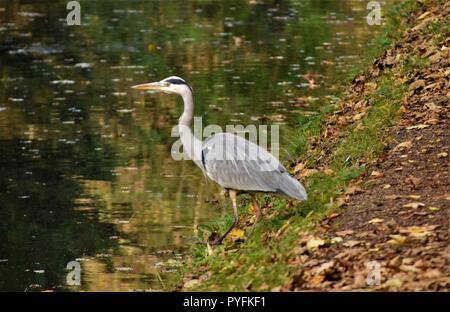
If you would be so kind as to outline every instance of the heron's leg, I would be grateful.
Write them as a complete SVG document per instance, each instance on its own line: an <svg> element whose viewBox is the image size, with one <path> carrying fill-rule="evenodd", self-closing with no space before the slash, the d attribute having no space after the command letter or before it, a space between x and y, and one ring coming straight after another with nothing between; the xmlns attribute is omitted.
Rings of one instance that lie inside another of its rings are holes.
<svg viewBox="0 0 450 312"><path fill-rule="evenodd" d="M259 207L256 196L255 194L251 194L252 202L252 207L256 216L256 220L255 223L258 223L262 218L262 213L260 208Z"/></svg>
<svg viewBox="0 0 450 312"><path fill-rule="evenodd" d="M227 197L229 197L229 191L228 189L224 189L221 193L222 198L222 202L221 217L224 217L226 215L227 207Z"/></svg>
<svg viewBox="0 0 450 312"><path fill-rule="evenodd" d="M222 242L233 229L234 228L238 225L239 221L239 217L237 205L237 192L234 190L229 190L229 195L232 202L234 217L234 221L227 231L219 238L210 243L216 245L218 245L222 243Z"/></svg>
<svg viewBox="0 0 450 312"><path fill-rule="evenodd" d="M250 195L252 199L252 206L253 210L255 213L256 217L255 221L246 237L249 238L252 234L258 222L262 220L262 213L260 208L259 207L256 197L256 195L252 193Z"/></svg>

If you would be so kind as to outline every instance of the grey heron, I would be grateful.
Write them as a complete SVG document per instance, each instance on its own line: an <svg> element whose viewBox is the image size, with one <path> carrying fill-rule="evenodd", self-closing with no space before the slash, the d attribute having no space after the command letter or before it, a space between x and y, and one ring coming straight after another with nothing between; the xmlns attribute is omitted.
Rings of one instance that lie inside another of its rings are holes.
<svg viewBox="0 0 450 312"><path fill-rule="evenodd" d="M256 222L260 221L262 215L255 196L259 192L269 192L284 195L299 200L307 200L307 194L301 183L289 174L283 165L270 153L265 149L250 141L232 133L217 133L201 141L194 136L191 127L194 111L193 89L181 77L171 76L158 82L146 83L133 86L132 88L138 90L152 90L181 95L184 103L184 111L179 120L178 129L184 153L203 171L204 175L227 190L232 203L234 215L234 221L227 231L220 237L214 240L211 244L220 244L232 230L238 225L239 219L237 204L237 195L242 192L250 194L256 216Z"/></svg>

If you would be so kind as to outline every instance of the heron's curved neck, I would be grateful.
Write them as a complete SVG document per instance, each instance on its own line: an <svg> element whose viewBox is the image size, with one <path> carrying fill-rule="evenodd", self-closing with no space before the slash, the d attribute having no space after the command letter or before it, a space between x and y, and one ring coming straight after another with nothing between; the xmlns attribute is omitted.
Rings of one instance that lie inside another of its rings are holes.
<svg viewBox="0 0 450 312"><path fill-rule="evenodd" d="M191 123L193 118L194 108L193 96L191 92L187 92L181 95L183 99L184 105L184 111L182 115L179 120L179 125L181 126L182 125L190 128Z"/></svg>
<svg viewBox="0 0 450 312"><path fill-rule="evenodd" d="M196 163L199 167L203 169L201 161L201 154L202 142L195 137L191 129L191 123L193 118L194 110L193 94L190 91L180 95L183 97L184 107L184 111L179 120L178 129L182 145L184 150L188 157Z"/></svg>

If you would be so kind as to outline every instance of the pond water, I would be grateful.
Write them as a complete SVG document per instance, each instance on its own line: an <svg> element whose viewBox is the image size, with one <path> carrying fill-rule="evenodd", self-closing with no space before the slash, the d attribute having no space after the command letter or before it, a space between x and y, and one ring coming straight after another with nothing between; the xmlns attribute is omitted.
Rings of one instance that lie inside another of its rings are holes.
<svg viewBox="0 0 450 312"><path fill-rule="evenodd" d="M367 1L294 0L168 1L131 0L123 1L86 0L81 2L82 26L66 25L66 1L43 0L39 1L0 0L0 291L84 290L99 291L167 290L190 244L196 241L199 228L230 212L217 199L218 187L206 181L199 169L189 161L174 161L171 156L171 131L182 111L181 100L173 95L144 95L129 90L133 84L155 81L174 74L185 78L195 90L197 116L203 116L203 124L280 125L281 160L285 162L295 141L295 130L300 116L314 114L314 101L331 101L337 85L354 65L377 29L366 24ZM81 263L81 286L66 285L67 265L71 260Z"/></svg>

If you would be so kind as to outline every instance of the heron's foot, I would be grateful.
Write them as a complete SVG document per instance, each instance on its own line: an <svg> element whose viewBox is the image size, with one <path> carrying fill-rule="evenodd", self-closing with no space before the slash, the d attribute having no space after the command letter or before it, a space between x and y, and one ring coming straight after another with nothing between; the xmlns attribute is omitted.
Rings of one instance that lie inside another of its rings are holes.
<svg viewBox="0 0 450 312"><path fill-rule="evenodd" d="M239 225L239 221L240 220L236 219L226 232L221 236L218 236L218 233L212 233L210 237L208 239L208 243L215 246L218 245L220 245L223 241L233 229Z"/></svg>
<svg viewBox="0 0 450 312"><path fill-rule="evenodd" d="M223 239L218 233L214 232L215 233L212 233L208 239L207 244L214 246L220 245L222 243Z"/></svg>

